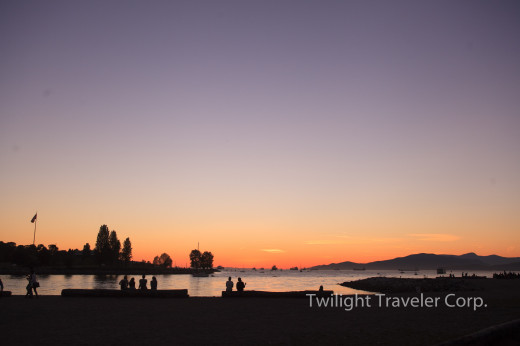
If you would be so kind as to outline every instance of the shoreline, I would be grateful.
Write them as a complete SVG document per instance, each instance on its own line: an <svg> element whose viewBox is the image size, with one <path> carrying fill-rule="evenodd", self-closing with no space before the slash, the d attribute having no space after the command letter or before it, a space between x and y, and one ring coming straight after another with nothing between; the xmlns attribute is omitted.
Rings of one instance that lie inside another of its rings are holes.
<svg viewBox="0 0 520 346"><path fill-rule="evenodd" d="M520 279L500 279L480 277L448 278L450 277L424 278L403 278L381 277L372 277L364 279L349 281L338 284L344 287L370 292L385 293L404 293L437 292L454 292L485 291L490 292L500 290L507 290L520 292Z"/></svg>

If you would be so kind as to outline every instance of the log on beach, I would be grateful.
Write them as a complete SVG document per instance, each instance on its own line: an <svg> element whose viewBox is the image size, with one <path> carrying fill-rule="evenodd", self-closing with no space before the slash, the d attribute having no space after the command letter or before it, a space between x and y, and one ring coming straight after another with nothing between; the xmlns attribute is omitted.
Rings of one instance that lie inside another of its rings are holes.
<svg viewBox="0 0 520 346"><path fill-rule="evenodd" d="M318 296L329 296L333 294L333 291L328 290L320 292L321 291L290 291L282 292L260 291L253 291L222 291L222 297L229 298L308 298L308 295L311 294Z"/></svg>
<svg viewBox="0 0 520 346"><path fill-rule="evenodd" d="M0 297L10 297L12 295L11 291L0 291Z"/></svg>
<svg viewBox="0 0 520 346"><path fill-rule="evenodd" d="M121 290L99 289L63 289L61 293L62 297L128 297L140 297L163 298L187 298L189 297L187 289L165 290Z"/></svg>

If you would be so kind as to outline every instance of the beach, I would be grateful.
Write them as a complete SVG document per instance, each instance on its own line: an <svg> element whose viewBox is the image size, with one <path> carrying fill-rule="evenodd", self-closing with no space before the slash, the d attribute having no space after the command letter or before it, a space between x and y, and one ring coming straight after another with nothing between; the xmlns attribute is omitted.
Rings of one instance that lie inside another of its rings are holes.
<svg viewBox="0 0 520 346"><path fill-rule="evenodd" d="M442 304L434 308L422 307L387 307L374 304L370 307L357 307L347 312L343 307L319 307L314 304L311 308L309 299L261 298L239 298L235 299L209 298L162 299L158 298L66 298L58 296L45 296L29 299L18 296L0 298L2 339L4 345L24 344L85 345L99 344L110 345L123 344L136 345L245 344L261 345L270 344L335 344L366 345L378 344L393 345L432 345L461 337L492 326L520 318L520 299L518 287L520 282L497 282L484 290L478 291L456 292L457 297L481 297L488 306L475 309L468 307L449 307ZM394 294L390 297L416 297L417 294ZM447 292L429 294L445 298Z"/></svg>

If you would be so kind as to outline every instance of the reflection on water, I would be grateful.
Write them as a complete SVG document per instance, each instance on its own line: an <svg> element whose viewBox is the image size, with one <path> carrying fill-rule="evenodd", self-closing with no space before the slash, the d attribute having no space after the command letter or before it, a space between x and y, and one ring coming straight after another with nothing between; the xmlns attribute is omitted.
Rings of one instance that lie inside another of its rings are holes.
<svg viewBox="0 0 520 346"><path fill-rule="evenodd" d="M225 282L230 275L235 284L239 276L246 284L246 290L283 291L317 290L321 284L327 290L332 290L338 294L344 294L365 293L338 285L338 283L377 276L421 278L426 277L433 278L437 276L436 271L420 271L416 276L414 272L400 273L396 271L360 271L324 270L322 271L279 271L275 272L267 271L263 272L253 271L223 271L208 277L194 277L185 274L181 275L155 275L158 281L158 289L188 289L189 296L221 296L221 291L225 289ZM37 291L43 295L60 295L62 289L76 288L93 289L119 289L118 282L122 279L123 275L37 275L40 286ZM24 295L27 282L25 276L3 275L2 279L4 286L4 290L9 290L16 295ZM492 272L475 272L476 275L492 277ZM137 283L140 279L140 275L129 275L128 279L134 277ZM152 276L147 275L148 287Z"/></svg>

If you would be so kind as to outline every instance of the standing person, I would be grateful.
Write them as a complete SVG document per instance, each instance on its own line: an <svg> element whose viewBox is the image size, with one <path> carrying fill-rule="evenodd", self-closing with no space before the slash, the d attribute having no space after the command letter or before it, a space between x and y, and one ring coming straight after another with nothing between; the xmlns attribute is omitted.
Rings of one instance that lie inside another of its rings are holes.
<svg viewBox="0 0 520 346"><path fill-rule="evenodd" d="M0 292L3 292L3 287L4 289L3 283L0 277Z"/></svg>
<svg viewBox="0 0 520 346"><path fill-rule="evenodd" d="M231 292L233 288L234 284L232 280L231 281L231 277L229 277L227 282L226 283L226 290L227 292Z"/></svg>
<svg viewBox="0 0 520 346"><path fill-rule="evenodd" d="M26 293L25 298L32 298L33 296L32 286L31 277L29 274L26 278L28 282L28 284L26 286Z"/></svg>
<svg viewBox="0 0 520 346"><path fill-rule="evenodd" d="M239 276L238 281L236 285L237 291L244 291L244 289L246 285Z"/></svg>
<svg viewBox="0 0 520 346"><path fill-rule="evenodd" d="M158 284L157 280L155 276L153 276L151 282L151 290L157 290L157 286Z"/></svg>
<svg viewBox="0 0 520 346"><path fill-rule="evenodd" d="M37 286L38 287L40 286L38 281L37 280L36 275L34 270L31 270L30 278L30 282L32 289L33 290L36 297L38 298Z"/></svg>
<svg viewBox="0 0 520 346"><path fill-rule="evenodd" d="M139 280L139 289L142 290L147 290L147 279L145 279L145 275L143 273L142 277L143 278Z"/></svg>
<svg viewBox="0 0 520 346"><path fill-rule="evenodd" d="M128 286L128 284L127 275L125 275L123 279L119 282L120 287L121 285L121 290L127 290Z"/></svg>
<svg viewBox="0 0 520 346"><path fill-rule="evenodd" d="M129 282L129 289L134 290L135 290L136 286L135 288L135 281L133 277L132 277Z"/></svg>

